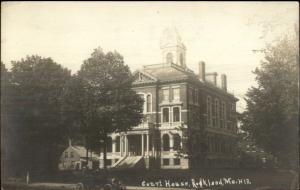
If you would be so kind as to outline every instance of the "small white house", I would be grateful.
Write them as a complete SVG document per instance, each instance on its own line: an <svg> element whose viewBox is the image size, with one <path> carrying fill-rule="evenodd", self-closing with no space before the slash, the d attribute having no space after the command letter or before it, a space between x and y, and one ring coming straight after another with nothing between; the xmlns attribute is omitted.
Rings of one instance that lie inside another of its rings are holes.
<svg viewBox="0 0 300 190"><path fill-rule="evenodd" d="M70 142L69 145L63 152L60 158L60 161L58 166L59 170L81 170L84 166L88 165L86 166L90 169L94 169L99 168L99 154L92 152L89 151L88 157L88 164L86 164L86 152L86 148L82 146L72 146L72 144Z"/></svg>

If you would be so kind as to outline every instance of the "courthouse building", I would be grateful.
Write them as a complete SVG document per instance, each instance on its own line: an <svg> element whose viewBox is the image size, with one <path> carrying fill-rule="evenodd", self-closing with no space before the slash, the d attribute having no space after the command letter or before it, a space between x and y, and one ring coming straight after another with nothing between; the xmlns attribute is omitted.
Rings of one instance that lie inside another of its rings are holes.
<svg viewBox="0 0 300 190"><path fill-rule="evenodd" d="M236 156L237 139L236 105L237 99L231 94L227 92L227 79L225 73L220 76L220 85L217 81L219 75L215 72L211 73L205 73L205 63L200 60L198 72L194 72L187 67L186 56L186 48L175 28L169 28L164 31L161 43L161 64L146 65L141 69L135 72L134 71L135 81L132 88L144 99L144 121L139 125L134 127L129 131L125 133L116 133L110 134L110 142L108 146L107 163L110 167L117 168L128 168L139 167L169 169L184 169L200 167L232 167L237 163ZM100 167L103 167L103 156L101 153L100 160Z"/></svg>

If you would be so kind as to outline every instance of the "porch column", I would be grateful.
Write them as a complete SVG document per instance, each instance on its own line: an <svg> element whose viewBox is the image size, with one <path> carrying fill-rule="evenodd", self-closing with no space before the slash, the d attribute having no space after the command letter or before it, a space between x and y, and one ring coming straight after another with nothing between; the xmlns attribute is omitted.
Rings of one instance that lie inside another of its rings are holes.
<svg viewBox="0 0 300 190"><path fill-rule="evenodd" d="M144 156L144 134L142 134L141 137L141 155Z"/></svg>
<svg viewBox="0 0 300 190"><path fill-rule="evenodd" d="M125 136L125 156L129 155L128 154L128 139L126 134Z"/></svg>
<svg viewBox="0 0 300 190"><path fill-rule="evenodd" d="M112 153L115 153L116 151L116 138L115 136L112 140Z"/></svg>
<svg viewBox="0 0 300 190"><path fill-rule="evenodd" d="M149 156L149 134L146 134L146 148L147 156Z"/></svg>
<svg viewBox="0 0 300 190"><path fill-rule="evenodd" d="M123 156L123 135L120 134L120 155Z"/></svg>
<svg viewBox="0 0 300 190"><path fill-rule="evenodd" d="M152 140L152 155L153 157L155 153L154 144L155 144Z"/></svg>

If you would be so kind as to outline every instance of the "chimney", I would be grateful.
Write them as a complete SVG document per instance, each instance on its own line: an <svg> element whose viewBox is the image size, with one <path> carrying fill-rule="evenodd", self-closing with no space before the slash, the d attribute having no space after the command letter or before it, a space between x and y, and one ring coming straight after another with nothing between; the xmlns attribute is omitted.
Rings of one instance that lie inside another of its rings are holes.
<svg viewBox="0 0 300 190"><path fill-rule="evenodd" d="M204 82L205 80L205 62L204 61L200 61L199 64L198 68L199 66L199 79Z"/></svg>
<svg viewBox="0 0 300 190"><path fill-rule="evenodd" d="M227 91L227 78L225 74L222 74L221 77L221 88L225 91Z"/></svg>
<svg viewBox="0 0 300 190"><path fill-rule="evenodd" d="M72 142L70 138L69 141L69 146L72 146Z"/></svg>
<svg viewBox="0 0 300 190"><path fill-rule="evenodd" d="M213 74L213 82L216 87L217 85L217 73L215 71Z"/></svg>
<svg viewBox="0 0 300 190"><path fill-rule="evenodd" d="M217 72L212 72L214 73L207 73L206 75L206 79L211 83L216 86L217 86L217 74L218 76Z"/></svg>

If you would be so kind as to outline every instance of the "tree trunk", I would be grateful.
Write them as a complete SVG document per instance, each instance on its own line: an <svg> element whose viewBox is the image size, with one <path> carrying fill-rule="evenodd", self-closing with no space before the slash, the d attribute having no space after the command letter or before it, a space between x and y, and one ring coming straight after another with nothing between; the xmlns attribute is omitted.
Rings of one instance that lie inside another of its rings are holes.
<svg viewBox="0 0 300 190"><path fill-rule="evenodd" d="M103 162L104 170L108 169L107 168L107 164L106 166L107 162L107 135L104 135L104 139L103 152L103 158L104 164Z"/></svg>
<svg viewBox="0 0 300 190"><path fill-rule="evenodd" d="M87 138L85 139L86 149L86 167L88 167L88 147Z"/></svg>
<svg viewBox="0 0 300 190"><path fill-rule="evenodd" d="M86 167L88 167L88 147L86 147Z"/></svg>

